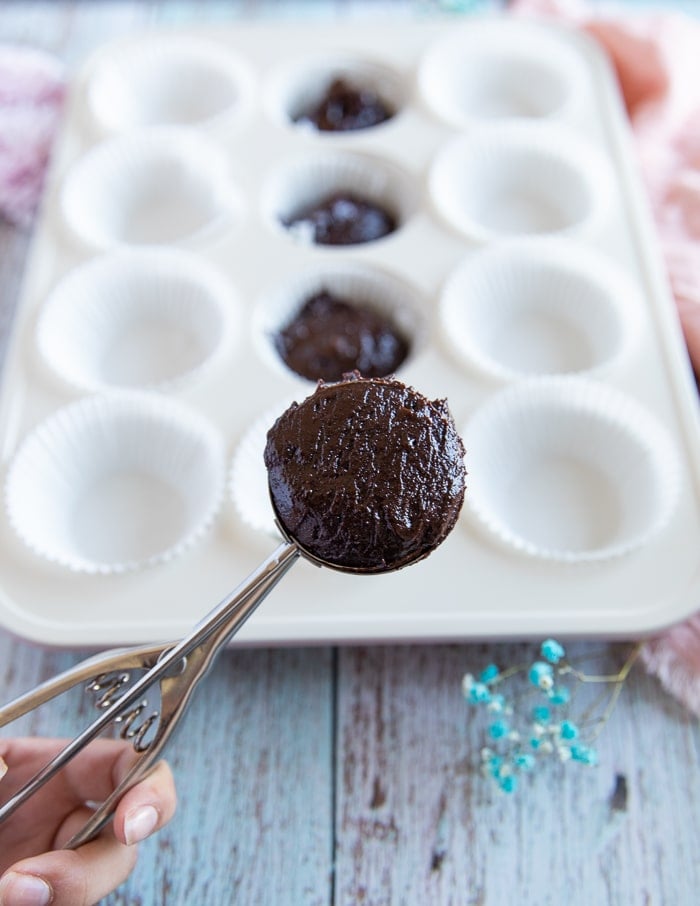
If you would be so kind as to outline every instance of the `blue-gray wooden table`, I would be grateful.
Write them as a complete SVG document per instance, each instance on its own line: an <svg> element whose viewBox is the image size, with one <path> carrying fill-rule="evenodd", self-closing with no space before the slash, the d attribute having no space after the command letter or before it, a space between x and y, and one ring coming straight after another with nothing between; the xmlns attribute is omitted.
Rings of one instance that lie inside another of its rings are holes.
<svg viewBox="0 0 700 906"><path fill-rule="evenodd" d="M589 771L569 764L538 775L515 796L499 795L474 769L484 734L461 697L461 676L491 661L513 663L532 656L531 645L513 644L230 650L221 655L168 753L179 786L179 812L168 829L143 845L138 867L128 882L103 902L112 906L308 906L312 904L426 906L585 904L589 906L695 906L700 900L700 725L641 669L634 670L599 742L600 766ZM427 3L329 0L290 3L279 0L155 0L24 2L1 0L0 40L28 43L49 50L74 67L100 42L132 30L167 23L230 21L242 17L406 17ZM85 653L47 650L0 632L0 697L5 700L76 662ZM31 238L28 232L0 223L0 342L4 350ZM39 734L75 734L89 715L72 701L24 720L21 731ZM609 666L620 662L624 645L602 646ZM574 652L582 658L601 646L580 642ZM700 3L671 4L693 11Z"/></svg>

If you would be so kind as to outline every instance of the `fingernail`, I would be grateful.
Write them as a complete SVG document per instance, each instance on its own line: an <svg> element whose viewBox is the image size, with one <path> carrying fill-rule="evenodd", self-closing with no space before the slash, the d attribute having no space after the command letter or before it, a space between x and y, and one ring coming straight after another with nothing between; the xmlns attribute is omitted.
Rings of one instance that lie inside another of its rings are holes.
<svg viewBox="0 0 700 906"><path fill-rule="evenodd" d="M0 881L0 906L48 906L52 898L52 891L49 885L40 877L17 872L9 872Z"/></svg>
<svg viewBox="0 0 700 906"><path fill-rule="evenodd" d="M140 842L150 835L155 829L158 823L158 811L152 806L142 806L126 816L124 830L127 846Z"/></svg>
<svg viewBox="0 0 700 906"><path fill-rule="evenodd" d="M0 758L0 780L7 773L8 767L1 755Z"/></svg>

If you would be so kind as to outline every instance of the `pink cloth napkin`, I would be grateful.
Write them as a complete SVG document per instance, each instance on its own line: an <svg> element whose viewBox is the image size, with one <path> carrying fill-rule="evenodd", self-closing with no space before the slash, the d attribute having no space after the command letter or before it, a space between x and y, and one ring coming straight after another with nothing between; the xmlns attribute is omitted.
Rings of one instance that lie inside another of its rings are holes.
<svg viewBox="0 0 700 906"><path fill-rule="evenodd" d="M660 12L649 14L591 11L582 0L513 0L510 7L514 14L562 19L586 30L606 49L615 67L635 137L642 173L647 187L672 287L695 371L700 375L700 23L679 14ZM644 644L641 657L648 671L657 676L665 688L696 714L700 715L700 613Z"/></svg>
<svg viewBox="0 0 700 906"><path fill-rule="evenodd" d="M674 293L695 370L700 372L700 24L675 14L613 16L593 15L581 0L514 0L510 7L516 15L554 16L586 29L607 49L615 65L627 106ZM62 69L54 59L36 50L0 45L0 216L19 225L29 225L39 200L45 171L64 96ZM643 645L642 658L647 669L658 677L666 689L700 716L700 613Z"/></svg>
<svg viewBox="0 0 700 906"><path fill-rule="evenodd" d="M46 168L64 97L64 83L61 65L53 57L34 49L0 45L0 215L12 223L22 226L30 225L40 197Z"/></svg>

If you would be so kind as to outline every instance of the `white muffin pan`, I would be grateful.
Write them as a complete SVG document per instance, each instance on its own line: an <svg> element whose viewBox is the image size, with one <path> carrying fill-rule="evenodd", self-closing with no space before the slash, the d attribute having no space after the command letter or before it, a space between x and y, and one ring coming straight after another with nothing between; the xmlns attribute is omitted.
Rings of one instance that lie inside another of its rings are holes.
<svg viewBox="0 0 700 906"><path fill-rule="evenodd" d="M27 271L2 385L0 428L4 495L0 533L0 624L21 636L51 645L98 646L178 638L247 575L277 543L262 458L266 430L289 403L315 389L278 359L272 335L312 293L325 288L386 313L412 343L396 376L432 398L446 398L467 448L468 488L463 512L452 534L429 559L396 574L358 578L300 563L242 630L235 644L406 642L537 636L634 637L684 619L700 605L700 448L696 389L650 219L617 86L607 61L592 40L561 27L495 18L336 25L266 23L140 34L100 48L75 76ZM314 245L306 231L283 225L298 210L343 189L387 206L399 226L377 242L346 246ZM353 132L322 133L293 121L337 76L376 88L396 114L376 127Z"/></svg>

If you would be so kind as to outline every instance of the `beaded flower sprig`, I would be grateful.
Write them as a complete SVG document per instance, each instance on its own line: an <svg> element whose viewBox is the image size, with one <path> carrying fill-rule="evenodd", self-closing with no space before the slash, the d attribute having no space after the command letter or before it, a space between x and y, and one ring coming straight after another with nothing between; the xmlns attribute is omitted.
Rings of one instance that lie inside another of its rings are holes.
<svg viewBox="0 0 700 906"><path fill-rule="evenodd" d="M541 644L538 658L531 663L502 669L491 663L477 676L467 672L462 681L462 691L467 702L484 710L488 715L488 744L481 749L481 772L505 793L513 793L518 787L520 775L530 773L547 758L594 767L599 759L594 743L612 713L624 683L639 653L640 646L636 646L619 672L612 675L587 674L568 661L564 647L555 639L547 639ZM605 687L604 691L578 715L573 716L573 704L578 683L598 683ZM517 676L524 678L524 688L519 687L514 695L506 696L507 683Z"/></svg>

